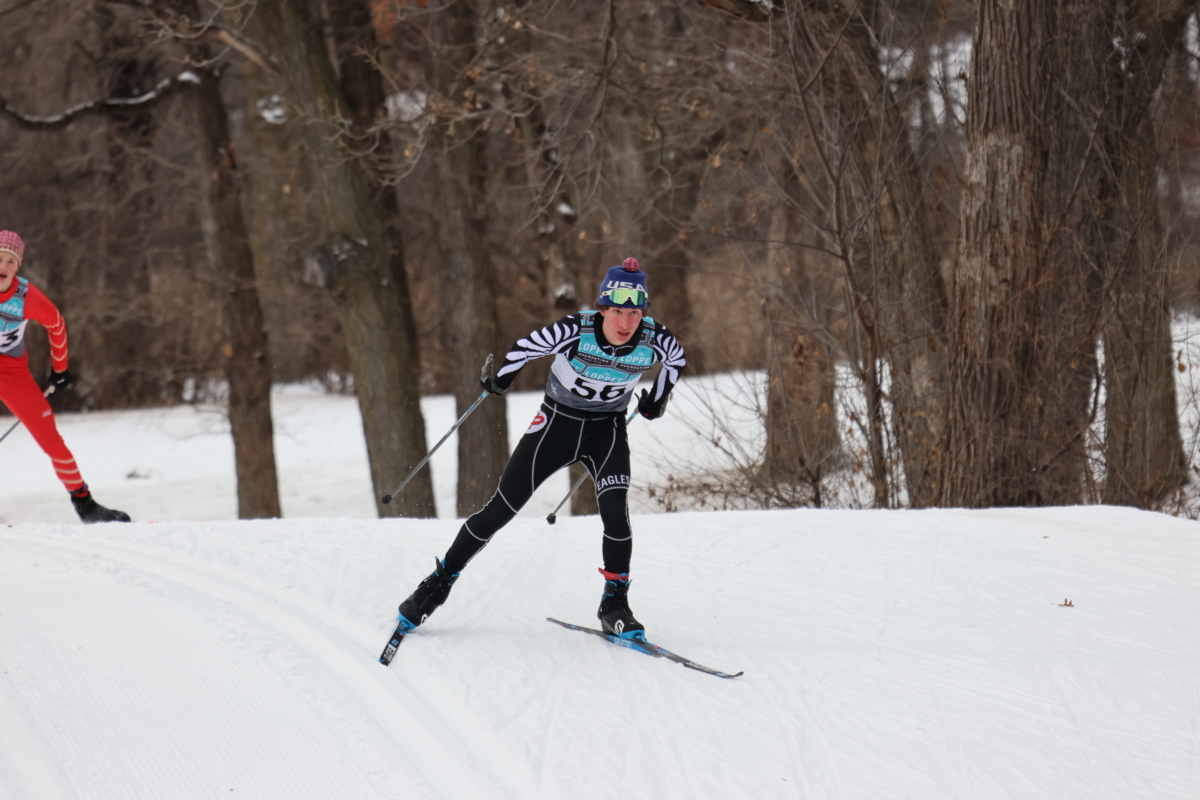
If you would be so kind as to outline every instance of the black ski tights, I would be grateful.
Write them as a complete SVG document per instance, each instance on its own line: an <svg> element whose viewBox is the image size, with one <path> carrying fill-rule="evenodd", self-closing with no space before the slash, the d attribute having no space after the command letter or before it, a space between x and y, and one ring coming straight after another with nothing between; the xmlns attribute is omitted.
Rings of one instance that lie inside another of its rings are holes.
<svg viewBox="0 0 1200 800"><path fill-rule="evenodd" d="M630 459L624 414L591 413L563 406L547 399L507 463L497 491L484 507L466 520L445 556L446 568L452 573L460 571L490 540L494 533L508 523L525 504L539 485L555 472L577 461L583 463L596 482L599 511L604 526L603 557L605 570L622 574L629 570L632 547L632 536L627 504Z"/></svg>

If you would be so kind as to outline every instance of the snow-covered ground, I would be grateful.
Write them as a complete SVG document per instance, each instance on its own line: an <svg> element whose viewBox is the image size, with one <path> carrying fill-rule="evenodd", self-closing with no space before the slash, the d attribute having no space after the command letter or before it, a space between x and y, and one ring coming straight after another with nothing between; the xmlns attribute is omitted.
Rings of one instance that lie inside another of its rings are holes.
<svg viewBox="0 0 1200 800"><path fill-rule="evenodd" d="M658 643L705 664L746 674L732 681L715 678L548 624L547 615L590 625L601 593L599 520L562 515L552 528L543 519L568 488L561 475L471 564L443 609L404 643L390 669L377 663L399 603L451 542L456 520L375 520L354 401L292 390L275 398L285 520L237 522L228 436L216 411L177 409L62 417L60 426L99 498L149 523L79 527L44 457L21 430L0 445L6 466L0 524L0 798L426 798L1046 798L1200 798L1200 529L1194 521L1118 508L894 511L757 511L657 514L644 498L635 508L633 608ZM653 480L664 463L701 455L707 443L670 417L631 425L637 474ZM442 517L453 507L454 442L433 460ZM454 422L449 400L431 397L424 405L432 443ZM513 442L532 417L538 395L518 395L510 402ZM686 417L685 394L669 413Z"/></svg>
<svg viewBox="0 0 1200 800"><path fill-rule="evenodd" d="M690 513L639 519L633 606L659 643L701 662L746 674L727 682L545 623L546 615L589 624L599 597L599 540L595 519L517 520L472 564L441 611L403 645L390 669L376 663L400 601L448 544L455 525L448 521L292 520L265 522L169 522L89 527L33 523L0 528L0 795L11 798L337 798L1134 798L1191 800L1200 795L1200 543L1194 523L1138 511L1095 508L977 512L776 511Z"/></svg>

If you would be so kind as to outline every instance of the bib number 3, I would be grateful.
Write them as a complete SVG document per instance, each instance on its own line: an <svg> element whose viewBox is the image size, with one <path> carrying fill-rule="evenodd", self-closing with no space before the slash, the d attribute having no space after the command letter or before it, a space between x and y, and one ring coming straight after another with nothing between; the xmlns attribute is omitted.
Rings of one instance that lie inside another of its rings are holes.
<svg viewBox="0 0 1200 800"><path fill-rule="evenodd" d="M12 330L0 332L0 351L5 351L14 347L21 338L22 332L22 328L17 328Z"/></svg>
<svg viewBox="0 0 1200 800"><path fill-rule="evenodd" d="M571 388L572 393L589 400L594 399L598 396L601 401L609 402L618 398L627 392L628 387L623 385L606 384L598 385L580 376L575 379L575 386Z"/></svg>

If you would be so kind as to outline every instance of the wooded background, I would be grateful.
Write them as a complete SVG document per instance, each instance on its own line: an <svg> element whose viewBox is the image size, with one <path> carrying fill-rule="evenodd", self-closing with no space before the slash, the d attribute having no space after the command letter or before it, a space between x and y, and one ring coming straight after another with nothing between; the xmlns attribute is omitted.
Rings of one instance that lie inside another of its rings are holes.
<svg viewBox="0 0 1200 800"><path fill-rule="evenodd" d="M279 515L269 404L271 383L311 380L358 395L377 498L390 491L427 450L418 396L454 392L461 412L478 396L479 366L528 331L592 304L604 269L634 255L649 275L653 311L686 345L690 375L737 370L765 376L758 409L767 434L735 468L675 480L663 503L693 492L729 505L991 506L1107 502L1196 514L1188 487L1198 465L1181 429L1175 377L1185 368L1172 340L1172 319L1195 311L1200 295L1200 116L1196 0L227 0L0 0L0 227L18 231L28 243L23 272L58 304L68 322L75 389L57 408L87 410L215 401L228 402L243 518ZM503 397L482 404L460 444L459 514L472 513L490 496L508 453ZM432 515L427 471L379 514ZM43 338L31 335L31 365L39 379L49 363ZM541 388L549 361L526 368L517 389Z"/></svg>

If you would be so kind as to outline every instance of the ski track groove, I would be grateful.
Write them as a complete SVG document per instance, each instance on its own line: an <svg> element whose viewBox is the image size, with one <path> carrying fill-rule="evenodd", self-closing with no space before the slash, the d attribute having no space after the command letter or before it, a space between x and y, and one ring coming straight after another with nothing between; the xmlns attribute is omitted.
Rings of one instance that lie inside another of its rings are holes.
<svg viewBox="0 0 1200 800"><path fill-rule="evenodd" d="M803 751L799 740L783 710L782 704L772 704L771 709L781 733L785 748L792 756L790 762L793 772L792 778L795 782L791 793L804 800L815 795L809 781L808 774L803 756ZM802 669L797 677L797 683L803 687L805 681L805 675Z"/></svg>
<svg viewBox="0 0 1200 800"><path fill-rule="evenodd" d="M948 728L946 714L940 697L935 697L932 704L942 735L948 746L947 752L953 759L954 774L950 777L954 780L953 796L962 800L972 800L974 794L972 787L971 774L961 738L957 736L953 736Z"/></svg>
<svg viewBox="0 0 1200 800"><path fill-rule="evenodd" d="M9 700L7 687L15 684L10 680L4 680L5 686L0 686L0 717L6 721L0 729L0 764L3 768L4 780L0 782L0 797L21 800L36 798L40 800L58 800L69 796L51 765L53 754L45 744L43 738L35 734L28 721L28 715L17 706L18 700ZM16 783L15 793L8 793L6 784Z"/></svg>
<svg viewBox="0 0 1200 800"><path fill-rule="evenodd" d="M697 785L688 766L687 759L683 757L677 737L667 736L664 726L654 725L648 729L653 739L654 747L657 757L653 761L661 767L656 782L664 784L668 791L674 782L667 777L673 775L676 781L681 777L686 788L686 796L695 797L707 796ZM646 694L653 697L671 697L670 693L665 694L657 690L663 685L664 678L653 674L649 668L662 665L649 663L637 669L650 681L650 686L646 688ZM664 709L661 702L656 702L658 708L654 713L658 718L669 719L675 716L668 713L669 709ZM642 656L630 650L630 656ZM663 770L662 765L669 764L669 768Z"/></svg>
<svg viewBox="0 0 1200 800"><path fill-rule="evenodd" d="M448 724L433 706L402 683L397 683L407 697L395 697L393 688L383 683L387 675L396 675L394 668L380 676L373 671L386 669L351 639L351 647L339 647L333 638L296 617L329 617L324 612L296 605L246 581L243 575L236 581L205 566L146 551L137 547L90 541L79 543L56 541L0 531L1 537L31 545L91 555L98 550L116 554L111 560L226 603L279 634L313 658L341 688L358 701L364 713L386 732L415 770L440 797L467 798L507 796L515 799L528 797L528 787L538 783L533 775L513 775L515 760L501 765L492 754L502 746L486 741L463 724ZM462 765L472 762L484 768L495 785L487 788L471 785L469 769L444 770L426 769L422 765L441 762ZM335 632L346 621L321 619L322 626ZM356 638L373 634L356 625ZM428 735L434 727L442 728L442 735L433 738ZM428 712L419 716L411 711L413 704ZM361 663L347 653L362 653ZM420 731L420 735L407 733L406 728ZM386 634L377 637L383 642Z"/></svg>
<svg viewBox="0 0 1200 800"><path fill-rule="evenodd" d="M340 596L346 565L346 554L344 550L339 550L335 556L334 567L335 577L326 593L326 607L335 609Z"/></svg>
<svg viewBox="0 0 1200 800"><path fill-rule="evenodd" d="M12 751L0 750L0 763L8 767L2 775L11 779L13 775L28 790L30 783L36 786L36 792L23 791L14 800L26 800L31 797L66 798L79 796L71 791L71 782L51 765L63 759L63 753L50 748L38 727L38 721L45 720L51 723L49 733L61 733L62 747L69 752L76 743L77 732L64 729L56 717L45 710L42 695L31 691L30 677L6 670L10 678L5 682L14 688L13 700L8 703L0 693L0 711L4 712L5 726L0 726L0 731L12 724L20 729L20 741L0 740L0 744L15 745L19 753L18 764L8 764L7 754ZM15 664L48 662L53 660L49 654L57 642L47 642L39 628L30 628L16 621L20 634L16 648L3 654ZM56 675L40 675L35 679L46 694L56 698L67 694ZM34 568L40 566L35 559Z"/></svg>
<svg viewBox="0 0 1200 800"><path fill-rule="evenodd" d="M542 727L541 745L536 749L533 762L531 766L535 776L539 792L545 793L548 774L547 768L551 749L554 742L553 735L557 727L562 705L565 699L567 685L578 658L573 654L568 663L568 659L556 659L553 663L552 689L549 693L553 698L550 715Z"/></svg>
<svg viewBox="0 0 1200 800"><path fill-rule="evenodd" d="M212 747L207 763L256 796L266 796L267 783L244 760L225 758L243 734L227 722L238 717L235 699L281 685L276 677L268 687L259 681L247 687L240 682L259 675L239 674L239 682L227 684L221 694L208 693L208 683L184 672L169 692L151 697L145 687L162 686L162 666L152 675L143 659L116 657L114 646L85 650L86 668L78 668L79 653L90 640L85 636L48 636L40 625L35 635L45 644L46 657L36 662L59 665L41 677L58 686L58 673L67 678L72 691L51 691L54 709L45 709L41 715L74 759L59 759L76 767L69 773L78 797L144 798L151 800L211 784L186 757L173 765L166 785L149 786L145 777L159 771L179 751L165 727L175 725L178 698L199 691L220 712L211 716L212 728L202 740ZM62 561L63 573L74 567L85 573L81 580L94 581L105 592L148 591L152 603L164 594L164 586L180 584L145 568L99 556L95 546L75 547L31 541L40 552L74 550L82 554L77 564L53 556L47 561ZM158 618L135 614L136 630L117 628L110 640L116 648L153 648L164 654L183 653L188 649L161 637L174 633L178 641L181 627ZM135 741L115 750L106 740L108 733L146 726L163 734L160 740ZM269 796L286 790L291 798L314 788L302 784L285 769L269 779ZM275 752L278 765L295 764L299 754L282 750L275 737L265 736L255 746L257 750ZM208 634L196 646L212 645L218 638L212 625L188 626L188 646L196 635ZM63 610L52 603L45 609L34 610L34 616L63 616ZM316 742L297 740L292 743L313 752ZM80 724L66 728L58 722L68 715ZM114 770L108 761L95 759L97 752L124 768ZM142 716L141 709L157 707L161 713ZM83 624L68 612L69 628ZM128 720L138 720L142 726L128 726ZM372 788L360 779L359 790ZM339 776L346 784L351 775ZM194 595L196 587L184 587Z"/></svg>
<svg viewBox="0 0 1200 800"><path fill-rule="evenodd" d="M809 746L820 762L824 762L827 766L835 798L839 800L848 800L841 774L827 737L821 729L820 723L809 707L809 699L806 692L798 704L798 709L802 717L802 728L813 733L813 743Z"/></svg>

